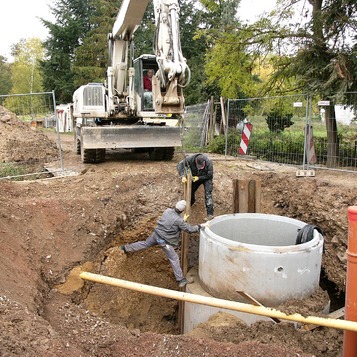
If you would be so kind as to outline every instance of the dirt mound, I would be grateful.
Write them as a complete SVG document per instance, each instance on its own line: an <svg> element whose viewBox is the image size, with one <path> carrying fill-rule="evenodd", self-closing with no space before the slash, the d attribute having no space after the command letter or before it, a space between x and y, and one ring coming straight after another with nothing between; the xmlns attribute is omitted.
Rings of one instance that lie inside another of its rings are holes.
<svg viewBox="0 0 357 357"><path fill-rule="evenodd" d="M314 332L306 332L297 330L293 324L285 322L278 323L261 321L249 326L246 325L236 317L226 313L220 312L210 317L208 321L197 326L194 330L190 331L189 335L198 338L206 338L213 339L219 342L231 342L237 344L251 343L253 341L257 346L268 345L277 350L277 356L293 356L292 351L301 357L305 353L311 356L318 356L323 355L338 356L338 351L342 343L342 334L335 330L329 329L320 330L316 335Z"/></svg>
<svg viewBox="0 0 357 357"><path fill-rule="evenodd" d="M55 144L44 134L41 131L35 130L29 124L19 120L15 114L9 111L4 107L0 105L0 162L11 162L48 161L54 158L58 157L58 150Z"/></svg>
<svg viewBox="0 0 357 357"><path fill-rule="evenodd" d="M70 140L67 147L63 141L65 167L82 173L76 176L34 181L10 182L0 180L0 275L0 321L2 328L0 334L0 355L5 356L144 356L298 356L341 356L343 331L320 327L310 331L297 330L291 323L272 324L268 322L256 323L249 327L228 316L216 316L187 335L178 335L176 301L99 284L78 281L78 271L88 271L164 288L177 289L171 267L160 250L154 248L126 256L118 248L121 244L147 238L164 209L182 198L183 192L176 170L176 164L181 158L181 154L176 154L172 162L151 162L145 155L128 152L108 151L106 163L98 165L85 165L84 171L79 157L72 152L72 138L67 135L61 138ZM218 155L212 155L215 172L214 185L215 215L232 213L232 179L254 179L262 181L262 213L276 214L294 218L322 227L325 239L325 249L323 257L323 270L338 291L343 292L346 266L344 255L347 243L347 207L355 204L356 181L353 175L323 172L318 172L315 178L295 178L295 169L278 165L269 165L269 170L255 170L243 160L226 161ZM203 193L200 189L190 217L191 223L201 223L205 215ZM315 315L314 304L291 301L283 310ZM197 237L190 238L190 266L197 264Z"/></svg>

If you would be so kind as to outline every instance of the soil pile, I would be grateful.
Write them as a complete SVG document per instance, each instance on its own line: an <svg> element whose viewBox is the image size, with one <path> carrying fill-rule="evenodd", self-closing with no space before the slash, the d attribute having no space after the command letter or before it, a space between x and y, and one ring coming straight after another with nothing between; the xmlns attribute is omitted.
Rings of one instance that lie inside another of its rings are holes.
<svg viewBox="0 0 357 357"><path fill-rule="evenodd" d="M45 135L41 131L33 130L30 124L19 120L15 114L9 111L4 107L0 105L0 162L4 162L39 161L43 162L47 160L49 161L58 157L58 150L55 144Z"/></svg>

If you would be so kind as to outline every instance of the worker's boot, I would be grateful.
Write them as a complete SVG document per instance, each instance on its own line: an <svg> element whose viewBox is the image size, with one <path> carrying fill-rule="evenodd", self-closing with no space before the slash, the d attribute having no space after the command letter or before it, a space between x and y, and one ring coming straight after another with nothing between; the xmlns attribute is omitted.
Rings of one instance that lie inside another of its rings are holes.
<svg viewBox="0 0 357 357"><path fill-rule="evenodd" d="M214 212L213 205L210 205L206 207L207 211L207 216L205 217L205 221L208 221L213 219L214 217Z"/></svg>
<svg viewBox="0 0 357 357"><path fill-rule="evenodd" d="M188 278L183 278L183 279L179 281L179 287L182 288L188 284L189 284L193 283L194 279L191 277L186 277Z"/></svg>

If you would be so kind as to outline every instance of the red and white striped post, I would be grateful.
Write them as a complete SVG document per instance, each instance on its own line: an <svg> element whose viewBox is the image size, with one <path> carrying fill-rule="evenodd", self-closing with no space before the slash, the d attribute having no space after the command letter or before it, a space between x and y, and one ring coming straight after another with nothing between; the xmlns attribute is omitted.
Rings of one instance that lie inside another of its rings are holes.
<svg viewBox="0 0 357 357"><path fill-rule="evenodd" d="M246 155L249 143L249 141L253 126L252 124L248 122L249 123L244 123L240 145L239 152L239 154Z"/></svg>

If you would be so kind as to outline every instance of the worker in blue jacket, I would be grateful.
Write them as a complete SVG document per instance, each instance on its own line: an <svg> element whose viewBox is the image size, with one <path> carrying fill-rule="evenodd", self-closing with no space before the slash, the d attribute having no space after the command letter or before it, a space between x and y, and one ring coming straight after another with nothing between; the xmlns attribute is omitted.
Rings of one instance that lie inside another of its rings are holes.
<svg viewBox="0 0 357 357"><path fill-rule="evenodd" d="M187 179L185 175L185 170L189 169L191 170L192 178L191 205L195 204L195 193L202 184L204 187L205 199L205 203L207 215L208 220L212 219L214 215L214 207L212 194L213 188L213 164L205 154L199 153L187 157L183 160L178 163L177 168L179 174L182 181L182 183L186 183Z"/></svg>

